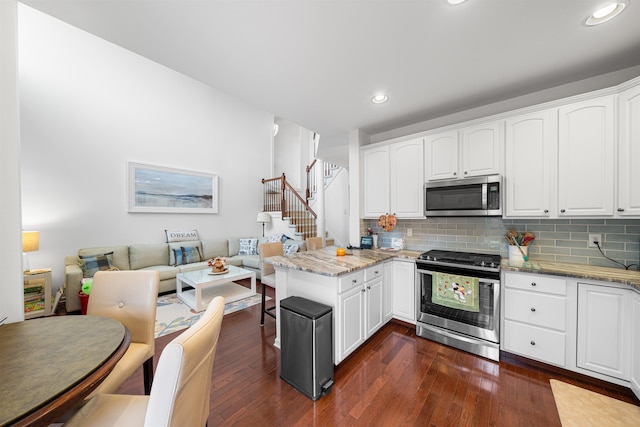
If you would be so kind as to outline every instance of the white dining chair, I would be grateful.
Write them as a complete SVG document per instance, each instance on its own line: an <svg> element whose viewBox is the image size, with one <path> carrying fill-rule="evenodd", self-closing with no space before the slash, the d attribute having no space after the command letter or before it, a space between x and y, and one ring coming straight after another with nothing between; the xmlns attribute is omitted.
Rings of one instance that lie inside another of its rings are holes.
<svg viewBox="0 0 640 427"><path fill-rule="evenodd" d="M87 308L87 315L108 317L119 321L126 326L131 335L131 343L125 354L107 377L86 399L98 394L113 393L141 366L143 367L143 376L145 395L150 393L153 377L153 358L155 351L155 326L159 275L158 271L101 271L94 275L93 282Z"/></svg>
<svg viewBox="0 0 640 427"><path fill-rule="evenodd" d="M169 343L163 350L159 359L154 382L149 396L137 395L99 394L90 400L66 423L64 427L94 427L121 426L164 427L205 426L209 415L210 396L213 364L224 313L224 297L215 297L197 322Z"/></svg>

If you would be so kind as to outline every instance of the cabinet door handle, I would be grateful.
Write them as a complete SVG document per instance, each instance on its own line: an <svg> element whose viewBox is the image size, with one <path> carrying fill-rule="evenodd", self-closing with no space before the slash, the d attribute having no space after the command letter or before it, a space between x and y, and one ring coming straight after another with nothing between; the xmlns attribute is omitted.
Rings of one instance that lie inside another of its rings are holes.
<svg viewBox="0 0 640 427"><path fill-rule="evenodd" d="M372 288L370 286L366 286L368 287L366 288L370 290Z"/></svg>
<svg viewBox="0 0 640 427"><path fill-rule="evenodd" d="M457 172L453 172L453 176L456 176L457 174Z"/></svg>
<svg viewBox="0 0 640 427"><path fill-rule="evenodd" d="M379 274L379 271L375 270L377 271L374 271L374 274L377 275Z"/></svg>
<svg viewBox="0 0 640 427"><path fill-rule="evenodd" d="M560 211L561 213L565 213L566 212L565 209L561 209Z"/></svg>
<svg viewBox="0 0 640 427"><path fill-rule="evenodd" d="M365 293L366 291L363 287L361 291L363 293Z"/></svg>
<svg viewBox="0 0 640 427"><path fill-rule="evenodd" d="M544 211L545 214L548 214L549 212L548 208L547 210L546 208Z"/></svg>
<svg viewBox="0 0 640 427"><path fill-rule="evenodd" d="M538 285L534 282L532 282L531 285L532 286L534 287Z"/></svg>
<svg viewBox="0 0 640 427"><path fill-rule="evenodd" d="M353 278L352 283L356 284L354 283L357 283L357 281L358 280L354 279Z"/></svg>
<svg viewBox="0 0 640 427"><path fill-rule="evenodd" d="M618 212L622 212L626 209L622 208L618 208L617 210Z"/></svg>
<svg viewBox="0 0 640 427"><path fill-rule="evenodd" d="M466 175L469 173L466 171L464 171L464 174Z"/></svg>
<svg viewBox="0 0 640 427"><path fill-rule="evenodd" d="M532 340L530 343L533 347L534 346L536 345L535 341Z"/></svg>
<svg viewBox="0 0 640 427"><path fill-rule="evenodd" d="M530 312L534 312L537 310L533 307L532 306L530 310L532 311Z"/></svg>

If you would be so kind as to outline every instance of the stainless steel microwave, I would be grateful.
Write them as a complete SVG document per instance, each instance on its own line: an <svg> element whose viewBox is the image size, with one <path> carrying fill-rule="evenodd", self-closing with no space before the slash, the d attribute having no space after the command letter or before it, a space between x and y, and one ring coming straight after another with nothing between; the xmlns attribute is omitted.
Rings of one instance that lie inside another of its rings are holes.
<svg viewBox="0 0 640 427"><path fill-rule="evenodd" d="M501 194L502 186L502 177L497 175L469 178L428 182L424 185L425 196L425 216L429 217L438 216L502 216L503 211Z"/></svg>

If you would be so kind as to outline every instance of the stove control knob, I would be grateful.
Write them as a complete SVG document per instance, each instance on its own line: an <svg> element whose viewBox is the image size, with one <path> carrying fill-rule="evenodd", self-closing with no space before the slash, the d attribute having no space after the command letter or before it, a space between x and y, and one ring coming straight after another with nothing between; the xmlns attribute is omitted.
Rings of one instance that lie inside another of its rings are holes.
<svg viewBox="0 0 640 427"><path fill-rule="evenodd" d="M481 261L480 264L480 265L484 267L485 265L485 261Z"/></svg>

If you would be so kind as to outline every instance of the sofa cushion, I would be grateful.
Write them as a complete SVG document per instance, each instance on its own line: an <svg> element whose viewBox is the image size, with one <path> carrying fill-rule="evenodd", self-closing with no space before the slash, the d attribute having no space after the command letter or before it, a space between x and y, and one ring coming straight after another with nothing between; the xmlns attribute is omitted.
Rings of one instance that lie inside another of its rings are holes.
<svg viewBox="0 0 640 427"><path fill-rule="evenodd" d="M184 258L182 263L177 263L174 249L181 251L181 247L196 247L200 249L200 253L202 253L201 248L200 241L195 241L191 242L187 241L181 242L175 242L169 243L169 264L173 266L180 265L184 263Z"/></svg>
<svg viewBox="0 0 640 427"><path fill-rule="evenodd" d="M253 257L258 257L256 256L243 256L237 255L233 257L231 257L226 259L226 265L231 265L239 267L243 267L245 266L244 261L243 263L244 258Z"/></svg>
<svg viewBox="0 0 640 427"><path fill-rule="evenodd" d="M158 265L156 266L151 266L142 268L139 270L146 271L158 271L160 276L160 281L171 279L175 279L176 275L180 272L179 268L173 266L163 265Z"/></svg>
<svg viewBox="0 0 640 427"><path fill-rule="evenodd" d="M237 255L239 256L232 258L235 260L242 261L241 266L250 268L259 269L260 267L260 257L257 255ZM235 264L233 265L237 265L239 264Z"/></svg>
<svg viewBox="0 0 640 427"><path fill-rule="evenodd" d="M112 261L113 252L103 254L95 255L90 255L80 256L79 265L83 272L83 277L88 278L92 278L96 272L109 270L114 268L113 259Z"/></svg>
<svg viewBox="0 0 640 427"><path fill-rule="evenodd" d="M99 255L111 252L113 252L112 258L114 266L121 270L129 270L131 269L129 261L129 246L109 246L107 247L99 247L83 248L78 251L78 256Z"/></svg>
<svg viewBox="0 0 640 427"><path fill-rule="evenodd" d="M202 254L203 260L211 259L219 256L224 257L229 257L229 239L209 239L207 240L201 240L202 250Z"/></svg>
<svg viewBox="0 0 640 427"><path fill-rule="evenodd" d="M258 239L252 238L248 238L244 239L239 239L239 248L238 255L258 255L257 248Z"/></svg>
<svg viewBox="0 0 640 427"><path fill-rule="evenodd" d="M136 270L151 266L164 265L169 265L169 256L167 244L136 244L129 246L130 265L132 270Z"/></svg>

